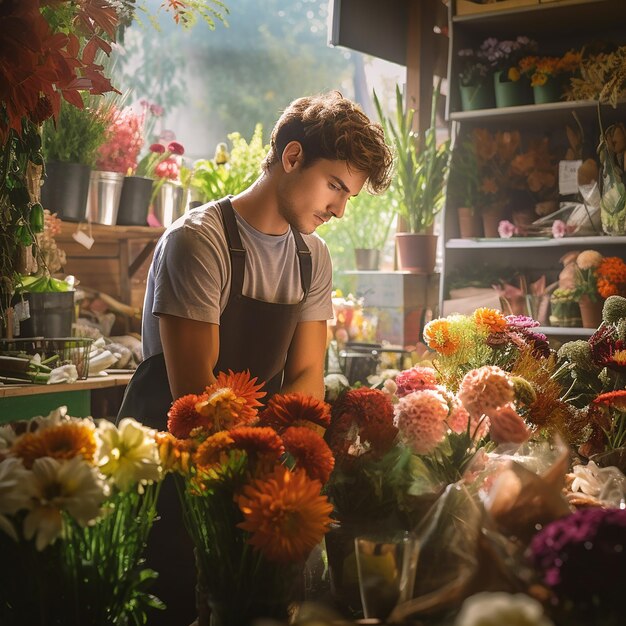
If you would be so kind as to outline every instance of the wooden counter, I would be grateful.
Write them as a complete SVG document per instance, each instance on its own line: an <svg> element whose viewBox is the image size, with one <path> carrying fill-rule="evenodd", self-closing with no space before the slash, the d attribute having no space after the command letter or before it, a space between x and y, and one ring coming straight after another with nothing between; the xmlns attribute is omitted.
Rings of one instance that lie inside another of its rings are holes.
<svg viewBox="0 0 626 626"><path fill-rule="evenodd" d="M110 375L93 377L73 383L64 383L49 385L8 385L0 386L0 423L28 418L38 415L45 415L59 406L66 405L70 415L78 417L115 417L125 388L131 378L131 374L112 374Z"/></svg>

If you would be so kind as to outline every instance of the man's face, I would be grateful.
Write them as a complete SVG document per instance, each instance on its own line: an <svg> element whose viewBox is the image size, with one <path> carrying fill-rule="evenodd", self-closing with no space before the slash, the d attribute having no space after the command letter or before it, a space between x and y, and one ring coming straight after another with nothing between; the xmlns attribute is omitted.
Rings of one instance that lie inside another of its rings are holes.
<svg viewBox="0 0 626 626"><path fill-rule="evenodd" d="M347 162L333 160L321 159L306 168L299 165L283 178L279 187L278 207L280 215L292 226L301 233L310 234L321 224L334 217L339 218L343 215L348 199L360 192L367 178L367 174L349 169Z"/></svg>

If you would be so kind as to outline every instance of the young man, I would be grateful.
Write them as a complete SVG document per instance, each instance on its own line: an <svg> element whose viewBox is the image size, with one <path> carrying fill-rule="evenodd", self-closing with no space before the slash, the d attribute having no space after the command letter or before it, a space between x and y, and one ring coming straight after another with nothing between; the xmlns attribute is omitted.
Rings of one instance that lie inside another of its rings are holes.
<svg viewBox="0 0 626 626"><path fill-rule="evenodd" d="M327 320L332 318L331 294L332 278L331 260L324 242L313 233L320 224L342 216L349 198L358 194L366 182L374 193L382 191L388 184L393 159L380 126L371 122L355 104L335 92L319 96L300 98L289 105L273 129L270 149L264 161L262 173L253 185L239 195L193 209L169 228L157 246L149 274L144 306L142 335L145 357L127 389L119 417L129 415L164 430L167 414L173 398L203 391L219 371L246 371L266 382L267 393L302 391L323 399L323 374Z"/></svg>
<svg viewBox="0 0 626 626"><path fill-rule="evenodd" d="M322 399L327 320L332 317L332 269L329 253L323 241L313 233L320 224L343 215L348 199L360 192L366 181L373 192L381 192L388 184L393 159L380 125L372 123L355 104L335 92L319 96L301 98L291 103L273 128L270 148L256 183L238 195L195 208L171 225L158 243L149 273L144 308L142 332L144 359L128 386L118 417L130 416L163 431L172 400L189 393L201 393L219 371L248 371L266 384L267 393L302 391ZM160 573L153 592L167 603L168 611L151 616L150 625L186 626L193 616L195 571L174 488L165 481L159 503L162 521L155 525L148 550L148 564Z"/></svg>

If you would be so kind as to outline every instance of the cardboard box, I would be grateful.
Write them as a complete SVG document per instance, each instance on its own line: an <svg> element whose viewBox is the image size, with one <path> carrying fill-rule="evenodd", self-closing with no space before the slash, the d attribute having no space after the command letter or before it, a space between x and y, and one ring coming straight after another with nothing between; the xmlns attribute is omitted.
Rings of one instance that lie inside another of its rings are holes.
<svg viewBox="0 0 626 626"><path fill-rule="evenodd" d="M465 15L481 13L489 13L503 10L514 9L521 7L535 5L539 5L539 0L504 0L497 2L481 3L473 2L470 0L457 0L456 5L456 15Z"/></svg>

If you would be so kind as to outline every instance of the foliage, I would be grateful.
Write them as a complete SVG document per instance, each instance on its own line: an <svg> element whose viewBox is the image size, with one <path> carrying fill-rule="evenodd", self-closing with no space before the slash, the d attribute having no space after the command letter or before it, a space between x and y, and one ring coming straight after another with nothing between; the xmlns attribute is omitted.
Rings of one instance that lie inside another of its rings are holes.
<svg viewBox="0 0 626 626"><path fill-rule="evenodd" d="M192 190L196 192L203 203L230 195L235 195L246 189L254 182L261 172L261 163L270 146L263 145L263 129L261 124L257 124L249 142L237 132L227 135L232 145L229 157L227 152L224 158L196 161L188 179Z"/></svg>
<svg viewBox="0 0 626 626"><path fill-rule="evenodd" d="M396 171L390 187L391 193L397 203L399 213L406 221L410 232L423 233L433 225L435 216L443 207L449 164L449 139L437 146L436 125L436 106L439 96L439 86L434 92L430 127L425 131L423 145L420 147L420 139L413 130L414 109L405 110L400 88L396 85L396 108L395 121L387 118L384 114L378 97L374 94L375 105L383 128L396 153Z"/></svg>
<svg viewBox="0 0 626 626"><path fill-rule="evenodd" d="M626 46L620 46L615 51L608 53L601 53L584 58L580 66L580 77L573 77L570 81L570 87L567 92L566 96L568 100L596 100L600 103L610 104L615 108L619 102L626 96Z"/></svg>
<svg viewBox="0 0 626 626"><path fill-rule="evenodd" d="M43 153L46 161L54 161L78 163L94 168L98 155L98 150L107 138L113 107L112 101L101 103L96 96L82 96L83 105L82 109L67 103L62 103L57 124L48 119L44 124L42 133Z"/></svg>
<svg viewBox="0 0 626 626"><path fill-rule="evenodd" d="M226 24L226 16L229 11L225 3L220 0L162 0L156 10L150 8L147 0L120 0L124 14L123 26L129 26L133 19L141 23L141 15L145 16L155 28L159 29L158 18L162 12L169 14L175 23L187 28L192 28L200 19L211 29L215 29L216 20Z"/></svg>
<svg viewBox="0 0 626 626"><path fill-rule="evenodd" d="M143 567L142 556L150 529L156 517L156 504L162 472L154 433L128 417L117 427L105 419L96 427L92 420L68 417L63 406L49 415L0 428L0 548L4 557L0 571L0 621L8 626L28 624L48 624L52 626L83 626L87 624L145 624L147 609L161 605L146 589L155 573Z"/></svg>

